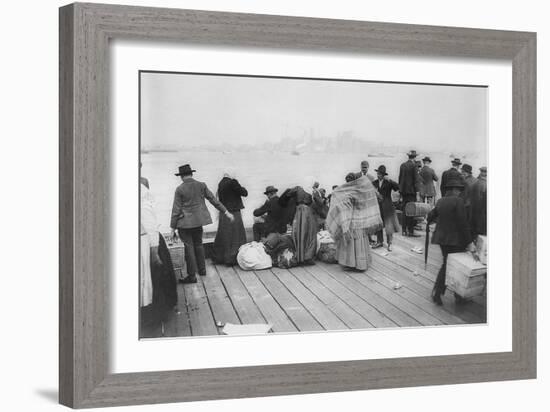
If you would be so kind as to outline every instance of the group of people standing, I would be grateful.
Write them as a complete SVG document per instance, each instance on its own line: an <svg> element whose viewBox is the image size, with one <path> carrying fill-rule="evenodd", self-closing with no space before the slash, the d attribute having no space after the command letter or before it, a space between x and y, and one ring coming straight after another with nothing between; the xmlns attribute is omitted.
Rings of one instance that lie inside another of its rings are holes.
<svg viewBox="0 0 550 412"><path fill-rule="evenodd" d="M486 234L486 167L481 168L478 178L472 177L472 167L454 158L451 168L442 174L440 184L442 198L435 204L437 175L431 167L431 158L424 157L420 166L416 160L417 154L413 149L407 155L409 159L400 166L398 181L391 180L384 164L375 169L376 177L368 173L369 165L367 161L361 162L361 171L347 173L342 184L333 186L330 195L312 178L301 186L289 187L279 195L279 190L271 184L265 190L266 202L254 210L253 239L260 242L273 233L290 236L297 264L312 264L317 253L317 235L320 229L328 229L336 245L337 262L348 269L363 271L369 268L371 260L370 249L383 246L385 229L388 252L392 250L393 235L402 229L395 209L410 202L422 201L434 206L427 218L428 224L438 221L432 241L441 246L444 262L432 294L435 303L440 304L445 285L445 265L448 254L471 246L471 241L476 234ZM242 213L244 206L242 198L248 196L248 192L232 172L226 172L218 185L216 196L204 183L193 178L196 171L187 163L179 168L176 174L182 181L175 191L170 222L172 239L178 237L183 241L187 273L182 283L197 283L197 276L206 276L205 252L203 242L203 226L213 223L206 205L206 200L220 212L217 232L214 240L212 258L216 264L235 265L239 248L247 242ZM153 307L163 310L176 304L175 279L169 253L159 232L147 179L141 178L142 277L141 298L142 313ZM416 220L403 214L403 235L415 237ZM157 289L168 291L154 301L155 281ZM399 193L399 201L395 201L394 193ZM158 284L162 277L164 285Z"/></svg>

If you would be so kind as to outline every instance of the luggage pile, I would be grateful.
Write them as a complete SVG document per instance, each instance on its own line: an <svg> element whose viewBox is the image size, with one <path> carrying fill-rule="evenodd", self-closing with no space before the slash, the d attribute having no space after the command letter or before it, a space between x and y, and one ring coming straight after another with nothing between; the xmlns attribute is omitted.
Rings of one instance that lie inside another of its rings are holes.
<svg viewBox="0 0 550 412"><path fill-rule="evenodd" d="M183 242L179 241L173 241L170 234L162 234L165 240L171 258L174 271L177 279L182 279L186 277L186 264L185 259L184 246Z"/></svg>
<svg viewBox="0 0 550 412"><path fill-rule="evenodd" d="M462 298L466 299L481 295L485 292L486 284L487 266L475 259L472 253L466 252L454 253L448 255L447 264L446 284L449 289Z"/></svg>
<svg viewBox="0 0 550 412"><path fill-rule="evenodd" d="M327 263L337 263L336 250L336 245L332 237L328 231L324 230L317 233L317 246L318 248L316 256L317 260Z"/></svg>

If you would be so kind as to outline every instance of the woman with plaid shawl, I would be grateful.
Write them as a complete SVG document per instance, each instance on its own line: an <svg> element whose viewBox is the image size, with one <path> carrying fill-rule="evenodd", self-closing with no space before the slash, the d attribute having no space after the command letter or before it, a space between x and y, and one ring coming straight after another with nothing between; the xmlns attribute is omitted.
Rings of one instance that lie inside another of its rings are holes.
<svg viewBox="0 0 550 412"><path fill-rule="evenodd" d="M338 263L348 268L363 271L367 270L371 262L370 247L368 237L383 227L375 188L367 177L363 176L358 178L350 179L346 178L346 183L339 186L332 192L330 207L326 221L326 226L336 243Z"/></svg>

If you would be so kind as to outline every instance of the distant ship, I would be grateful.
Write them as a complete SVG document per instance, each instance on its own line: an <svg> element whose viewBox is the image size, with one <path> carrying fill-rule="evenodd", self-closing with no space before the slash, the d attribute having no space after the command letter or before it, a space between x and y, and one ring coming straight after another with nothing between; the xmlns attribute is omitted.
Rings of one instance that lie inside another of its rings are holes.
<svg viewBox="0 0 550 412"><path fill-rule="evenodd" d="M378 153L376 154L369 154L366 156L373 158L389 158L394 156L382 153Z"/></svg>
<svg viewBox="0 0 550 412"><path fill-rule="evenodd" d="M306 147L306 143L305 142L298 144L295 148L295 149L291 151L291 154L296 156L301 154L301 150Z"/></svg>

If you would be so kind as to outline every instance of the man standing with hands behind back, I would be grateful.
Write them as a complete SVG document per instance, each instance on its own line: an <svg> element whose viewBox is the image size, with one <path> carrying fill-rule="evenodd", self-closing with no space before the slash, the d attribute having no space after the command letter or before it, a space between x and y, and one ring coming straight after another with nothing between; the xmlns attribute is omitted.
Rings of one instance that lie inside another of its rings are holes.
<svg viewBox="0 0 550 412"><path fill-rule="evenodd" d="M205 198L232 222L234 217L213 194L204 183L193 179L194 170L188 164L179 167L179 171L175 175L180 177L182 182L175 192L170 225L172 230L172 237L174 238L177 230L179 237L183 242L188 276L181 282L186 283L197 283L196 274L206 276L205 254L202 239L204 226L212 223L212 219L205 203Z"/></svg>
<svg viewBox="0 0 550 412"><path fill-rule="evenodd" d="M403 202L403 212L407 203L417 201L417 194L420 189L420 178L415 161L417 155L416 150L412 150L407 153L408 161L401 163L399 177L399 189ZM407 216L403 213L403 235L414 237L420 236L414 233L415 219Z"/></svg>

